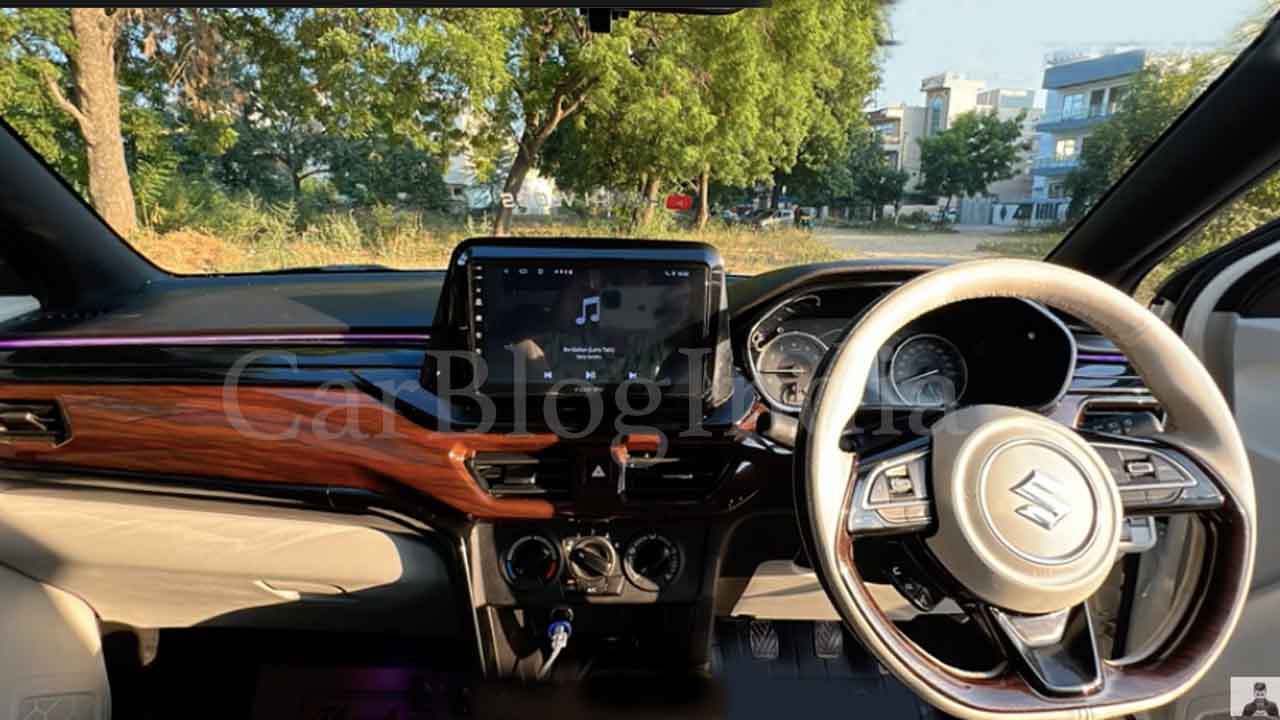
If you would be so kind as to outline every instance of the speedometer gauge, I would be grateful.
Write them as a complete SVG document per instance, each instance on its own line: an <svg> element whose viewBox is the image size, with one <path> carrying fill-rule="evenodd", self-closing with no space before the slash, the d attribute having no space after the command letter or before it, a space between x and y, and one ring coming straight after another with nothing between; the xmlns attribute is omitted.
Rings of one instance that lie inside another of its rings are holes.
<svg viewBox="0 0 1280 720"><path fill-rule="evenodd" d="M941 407L954 404L964 392L967 376L967 369L963 357L955 345L941 336L930 334L917 334L903 341L894 352L890 364L890 380L893 388L904 403L915 406Z"/></svg>
<svg viewBox="0 0 1280 720"><path fill-rule="evenodd" d="M803 404L815 371L828 349L826 344L811 334L795 331L779 334L763 346L755 365L755 371L760 389L773 404L784 410L798 411Z"/></svg>

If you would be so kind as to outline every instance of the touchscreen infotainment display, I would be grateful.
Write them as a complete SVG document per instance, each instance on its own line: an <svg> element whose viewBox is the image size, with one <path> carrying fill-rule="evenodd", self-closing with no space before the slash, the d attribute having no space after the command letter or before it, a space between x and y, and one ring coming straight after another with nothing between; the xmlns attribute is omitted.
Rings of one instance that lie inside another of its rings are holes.
<svg viewBox="0 0 1280 720"><path fill-rule="evenodd" d="M691 368L691 356L680 351L696 351L708 347L708 267L696 264L578 260L520 260L504 259L476 259L468 269L473 348L483 357L488 373L485 390L501 393L515 385L520 375L531 394L557 387L609 386L638 381L657 382L664 395L688 394L691 373L702 373L701 365ZM705 354L694 354L694 362L704 362Z"/></svg>

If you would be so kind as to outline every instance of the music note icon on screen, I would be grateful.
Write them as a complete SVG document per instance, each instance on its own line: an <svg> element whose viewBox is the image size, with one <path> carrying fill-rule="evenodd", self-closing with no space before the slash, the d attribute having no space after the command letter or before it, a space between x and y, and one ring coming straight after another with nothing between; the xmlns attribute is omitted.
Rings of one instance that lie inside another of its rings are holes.
<svg viewBox="0 0 1280 720"><path fill-rule="evenodd" d="M575 323L579 326L585 325L588 320L588 309L593 307L593 311L589 317L589 321L598 323L600 319L601 298L598 296L589 296L583 299L581 313L579 317L575 318Z"/></svg>

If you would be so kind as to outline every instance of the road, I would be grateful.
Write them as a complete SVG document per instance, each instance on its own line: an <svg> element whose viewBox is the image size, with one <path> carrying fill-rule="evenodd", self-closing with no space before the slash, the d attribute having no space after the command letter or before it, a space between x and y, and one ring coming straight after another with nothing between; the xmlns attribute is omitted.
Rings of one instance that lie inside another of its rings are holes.
<svg viewBox="0 0 1280 720"><path fill-rule="evenodd" d="M996 226L959 226L953 226L954 232L927 232L894 234L842 228L820 228L815 232L838 250L871 257L891 256L966 258L986 256L992 254L978 251L977 246L985 240L1000 240L1010 229Z"/></svg>

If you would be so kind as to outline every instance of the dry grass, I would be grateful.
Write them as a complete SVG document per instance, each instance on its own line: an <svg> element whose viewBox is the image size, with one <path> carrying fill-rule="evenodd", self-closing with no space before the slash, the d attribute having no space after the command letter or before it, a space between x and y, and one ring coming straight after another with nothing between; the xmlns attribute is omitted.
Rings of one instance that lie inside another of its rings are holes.
<svg viewBox="0 0 1280 720"><path fill-rule="evenodd" d="M259 272L295 267L343 264L375 264L397 269L444 268L454 247L465 238L488 234L488 227L445 221L424 222L422 218L406 217L394 222L371 226L350 216L337 215L289 232L267 227L219 229L209 228L184 228L161 233L145 228L131 238L132 245L163 269L179 274ZM709 243L719 249L731 273L755 274L785 265L833 260L852 256L836 250L813 233L789 229L761 233L747 228L709 228L703 231L675 229L638 233L605 224L518 221L512 234L527 238L588 237L649 237Z"/></svg>

